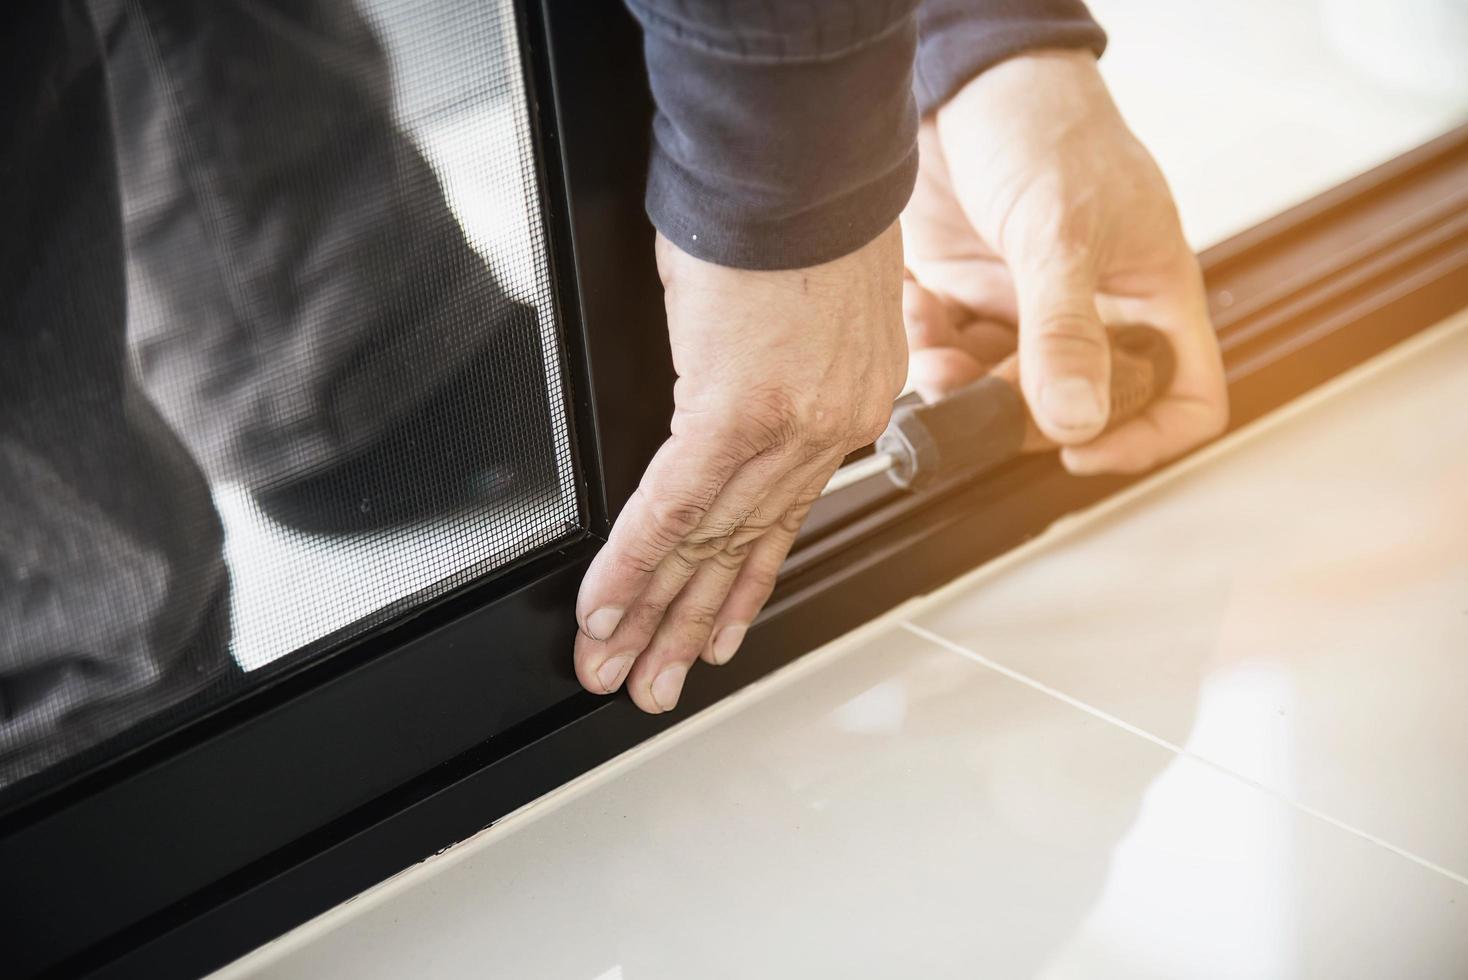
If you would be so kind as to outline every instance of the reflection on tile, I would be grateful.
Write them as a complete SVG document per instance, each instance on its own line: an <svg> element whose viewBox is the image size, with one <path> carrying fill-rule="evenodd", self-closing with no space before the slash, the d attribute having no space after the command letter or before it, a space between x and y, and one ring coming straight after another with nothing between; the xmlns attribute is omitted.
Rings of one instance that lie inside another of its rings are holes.
<svg viewBox="0 0 1468 980"><path fill-rule="evenodd" d="M1468 317L1461 317L1356 380L1121 506L1057 531L1024 559L956 584L913 616L917 625L1453 871L1468 876L1468 871L1468 523L1468 413L1463 410L1463 379L1468 376Z"/></svg>
<svg viewBox="0 0 1468 980"><path fill-rule="evenodd" d="M1153 783L1137 821L1114 851L1105 888L1074 936L1039 975L1047 980L1139 980L1143 978L1446 977L1459 975L1468 958L1461 918L1468 888L1401 859L1381 860L1382 850L1362 840L1348 846L1339 832L1324 833L1323 825L1301 814L1286 817L1285 808L1264 793L1240 791L1239 784L1198 763L1183 758ZM1356 878L1353 869L1372 852L1370 881ZM1413 911L1403 911L1394 903L1406 899ZM1365 922L1381 914L1386 922ZM1199 839L1210 843L1200 852Z"/></svg>
<svg viewBox="0 0 1468 980"><path fill-rule="evenodd" d="M788 977L1361 977L1433 975L1416 969L1468 961L1468 889L1245 785L901 630L879 628L674 731L670 737L321 918L227 970L226 976L681 978Z"/></svg>

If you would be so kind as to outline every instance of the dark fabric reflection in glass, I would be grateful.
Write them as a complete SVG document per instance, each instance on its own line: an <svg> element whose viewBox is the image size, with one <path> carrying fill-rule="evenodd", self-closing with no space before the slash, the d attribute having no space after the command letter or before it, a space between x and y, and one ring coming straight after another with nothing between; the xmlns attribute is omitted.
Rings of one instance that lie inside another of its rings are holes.
<svg viewBox="0 0 1468 980"><path fill-rule="evenodd" d="M342 0L100 0L90 3L22 1L0 13L0 71L6 79L0 196L0 568L0 784L79 769L244 686L253 667L329 635L334 641L555 538L576 520L546 268L524 121L521 74L503 4L422 3L425 27L386 0L367 10ZM522 184L521 247L486 247L466 234L463 213L425 153L423 132L445 133L472 185L476 163ZM335 575L345 585L306 602L240 602L241 583ZM409 132L395 106L395 86L440 93L442 104L421 106L419 132ZM405 64L393 64L379 24L393 24ZM249 503L232 521L215 504L235 497ZM237 641L242 621L255 639L245 654ZM434 61L446 44L460 57Z"/></svg>

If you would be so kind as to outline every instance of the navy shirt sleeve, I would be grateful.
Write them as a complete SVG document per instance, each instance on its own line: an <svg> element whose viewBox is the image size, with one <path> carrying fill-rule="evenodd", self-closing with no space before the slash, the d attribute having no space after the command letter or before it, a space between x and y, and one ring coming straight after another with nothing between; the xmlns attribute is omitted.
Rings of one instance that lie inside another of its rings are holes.
<svg viewBox="0 0 1468 980"><path fill-rule="evenodd" d="M719 264L751 269L777 269L815 265L850 253L885 230L905 204L915 182L917 114L910 87L917 41L916 0L775 0L627 0L642 25L649 77L657 108L647 196L648 215L663 234L686 252Z"/></svg>
<svg viewBox="0 0 1468 980"><path fill-rule="evenodd" d="M983 69L1026 48L1065 46L1101 47L1105 37L1077 0L733 0L625 0L643 27L648 74L657 109L647 194L647 213L662 234L691 255L723 265L755 270L812 266L848 254L870 241L895 220L911 193L917 168L916 135L919 111L930 111Z"/></svg>
<svg viewBox="0 0 1468 980"><path fill-rule="evenodd" d="M915 91L920 112L924 115L936 110L975 76L997 63L1022 52L1042 48L1089 48L1099 57L1105 48L1106 35L1080 0L922 0L919 16L919 39L915 75Z"/></svg>

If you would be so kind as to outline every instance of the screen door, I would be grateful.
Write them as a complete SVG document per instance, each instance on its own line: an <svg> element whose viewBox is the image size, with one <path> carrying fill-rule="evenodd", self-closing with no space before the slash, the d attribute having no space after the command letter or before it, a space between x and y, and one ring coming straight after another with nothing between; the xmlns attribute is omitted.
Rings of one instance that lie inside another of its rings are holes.
<svg viewBox="0 0 1468 980"><path fill-rule="evenodd" d="M13 795L106 760L279 672L540 550L579 526L562 357L525 79L510 0L102 0L25 5L23 30L4 31L9 94L0 213L7 214L0 313L8 344L0 379L0 794Z"/></svg>

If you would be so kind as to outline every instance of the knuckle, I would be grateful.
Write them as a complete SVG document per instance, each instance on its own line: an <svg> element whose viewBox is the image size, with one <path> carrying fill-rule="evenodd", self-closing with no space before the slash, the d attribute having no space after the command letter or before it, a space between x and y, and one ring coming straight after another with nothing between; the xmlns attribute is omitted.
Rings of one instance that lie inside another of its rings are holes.
<svg viewBox="0 0 1468 980"><path fill-rule="evenodd" d="M1080 265L1088 261L1094 250L1101 226L1100 216L1095 206L1077 206L1074 191L1057 184L1035 185L1006 215L1000 226L1000 244L1021 267L1042 268Z"/></svg>
<svg viewBox="0 0 1468 980"><path fill-rule="evenodd" d="M807 458L812 460L844 449L851 435L848 427L827 419L823 419L808 427L804 435L803 442Z"/></svg>
<svg viewBox="0 0 1468 980"><path fill-rule="evenodd" d="M799 530L810 509L810 504L805 504L786 513L780 520L780 529L788 535L795 535Z"/></svg>
<svg viewBox="0 0 1468 980"><path fill-rule="evenodd" d="M815 390L798 394L772 387L750 392L744 411L723 422L716 436L746 458L776 450L796 449L805 462L871 442L885 428L896 392L900 391L902 383L899 379L880 389L892 388L892 394L874 388L872 397L855 398L852 393Z"/></svg>
<svg viewBox="0 0 1468 980"><path fill-rule="evenodd" d="M706 563L713 562L724 568L735 569L741 564L761 532L758 528L743 525L728 531L690 539L675 547L672 553L686 572Z"/></svg>
<svg viewBox="0 0 1468 980"><path fill-rule="evenodd" d="M1098 348L1105 348L1104 332L1092 311L1084 309L1061 309L1047 309L1034 323L1035 330L1042 340L1067 341L1071 339L1079 340Z"/></svg>
<svg viewBox="0 0 1468 980"><path fill-rule="evenodd" d="M617 565L621 571L634 575L648 575L653 573L661 562L663 556L661 552L655 553L646 547L646 543L640 543L638 548L618 556Z"/></svg>
<svg viewBox="0 0 1468 980"><path fill-rule="evenodd" d="M1047 359L1081 360L1094 362L1108 358L1110 353L1109 346L1102 332L1090 321L1057 323L1051 319L1041 330L1036 343L1041 356Z"/></svg>
<svg viewBox="0 0 1468 980"><path fill-rule="evenodd" d="M744 396L742 405L729 416L722 436L743 448L751 455L791 443L796 436L802 411L788 391L775 386L766 386L753 389Z"/></svg>
<svg viewBox="0 0 1468 980"><path fill-rule="evenodd" d="M707 546L722 547L722 543L741 528L747 519L747 514L739 515L716 520L709 516L700 525L686 536L686 544L701 547Z"/></svg>
<svg viewBox="0 0 1468 980"><path fill-rule="evenodd" d="M688 568L695 568L712 557L720 551L722 538L709 538L700 540L693 540L682 543L675 548L673 554L679 557Z"/></svg>
<svg viewBox="0 0 1468 980"><path fill-rule="evenodd" d="M701 564L713 553L707 543L685 542L678 545L669 552L667 561L674 571L686 577L694 573Z"/></svg>
<svg viewBox="0 0 1468 980"><path fill-rule="evenodd" d="M777 577L775 571L761 563L762 567L756 568L752 566L744 571L740 579L738 591L731 594L727 608L723 610L724 617L750 621L758 614L774 591Z"/></svg>
<svg viewBox="0 0 1468 980"><path fill-rule="evenodd" d="M687 497L671 495L656 495L651 497L648 505L653 525L661 535L668 539L677 540L685 538L695 530L706 513L706 505Z"/></svg>
<svg viewBox="0 0 1468 980"><path fill-rule="evenodd" d="M859 421L857 434L863 443L874 442L885 430L891 418L892 408L891 404L883 404L877 407L865 409Z"/></svg>
<svg viewBox="0 0 1468 980"><path fill-rule="evenodd" d="M778 563L765 563L758 568L750 570L746 584L746 598L753 598L757 600L754 604L756 608L764 602L773 591L778 577Z"/></svg>
<svg viewBox="0 0 1468 980"><path fill-rule="evenodd" d="M711 632L716 616L716 610L700 604L691 605L679 612L680 633L688 644L684 652L691 654L690 659L697 654L701 638Z"/></svg>
<svg viewBox="0 0 1468 980"><path fill-rule="evenodd" d="M735 544L741 546L746 546L750 544L776 523L779 517L779 513L771 510L767 501L762 501L752 509L743 523L738 529L734 530L731 536Z"/></svg>
<svg viewBox="0 0 1468 980"><path fill-rule="evenodd" d="M710 560L716 564L721 570L732 573L738 570L747 556L749 545L737 546L731 542L730 546L715 553Z"/></svg>
<svg viewBox="0 0 1468 980"><path fill-rule="evenodd" d="M804 466L816 464L826 460L837 453L835 448L822 446L814 444L803 444L796 460L797 466ZM778 521L778 515L766 518L764 526L770 526Z"/></svg>

